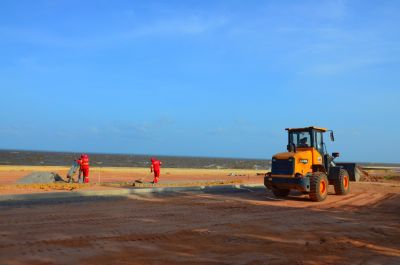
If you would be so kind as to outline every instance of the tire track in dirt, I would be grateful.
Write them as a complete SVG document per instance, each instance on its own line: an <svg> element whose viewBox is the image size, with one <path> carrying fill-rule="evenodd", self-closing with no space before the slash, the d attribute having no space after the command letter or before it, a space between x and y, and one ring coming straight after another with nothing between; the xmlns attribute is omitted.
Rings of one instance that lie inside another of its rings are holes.
<svg viewBox="0 0 400 265"><path fill-rule="evenodd" d="M50 220L50 221L46 218L40 218L39 221L34 221L30 220L28 221L10 220L6 220L9 222L2 222L0 225L0 230L6 230L10 228L10 226L23 226L18 229L25 230L30 230L34 227L38 226L63 225L68 225L80 223L82 224L95 225L103 224L103 223L111 221L115 224L121 224L129 221L133 219L155 218L160 216L160 214L143 214L139 215L135 215L115 216L104 216L83 218L79 215L73 217L66 215L59 215L57 219ZM170 215L168 216L172 217L175 215ZM45 219L47 221L41 221Z"/></svg>
<svg viewBox="0 0 400 265"><path fill-rule="evenodd" d="M386 203L384 202L389 201L396 198L396 197L400 196L399 194L393 193L390 193L383 195L380 199L375 202L368 205L371 208L375 208L383 203Z"/></svg>
<svg viewBox="0 0 400 265"><path fill-rule="evenodd" d="M266 200L264 201L260 200L260 204L257 206L273 206L267 210L270 212L276 212L289 211L307 208L308 209L330 209L341 208L347 205L353 205L357 206L370 205L382 200L385 195L382 193L350 193L350 194L343 196L332 194L328 198L328 200L323 202L317 203L308 201L306 198L294 196L290 196L284 199L278 199L274 200L270 203L266 204L265 202L270 202L270 200ZM256 205L232 205L232 203L241 203L240 199L243 197L236 198L238 199L233 199L226 204L230 204L230 206L224 206L224 203L219 202L210 204L204 204L207 208L212 210L223 209L228 211L230 209L235 210L235 208L241 210L249 210L249 208ZM265 195L261 194L256 194L257 198L261 198ZM245 200L248 196L244 196Z"/></svg>
<svg viewBox="0 0 400 265"><path fill-rule="evenodd" d="M399 255L392 250L398 248L398 214L393 210L398 208L399 194L394 194L384 190L377 190L372 185L368 192L358 189L346 196L331 195L326 201L319 203L309 202L305 196L291 196L285 200L264 200L264 192L245 193L230 195L210 195L209 199L195 196L169 198L161 203L136 200L113 202L85 203L57 206L40 205L21 209L10 208L0 213L0 264L40 264L49 259L58 264L70 264L83 263L90 259L90 264L116 264L116 260L130 264L140 261L144 264L154 263L191 264L200 256L215 261L223 259L228 263L241 264L251 264L255 261L271 261L274 257L277 264L295 264L299 259L305 262L315 259L315 263L343 264L352 264L356 260L366 260L377 259L382 264L390 264L391 258L378 253ZM315 248L319 249L318 258L315 254ZM334 243L338 240L342 240L339 245ZM350 244L356 239L356 244Z"/></svg>
<svg viewBox="0 0 400 265"><path fill-rule="evenodd" d="M348 210L349 208L350 207L357 207L369 205L376 203L376 202L381 200L385 195L381 193L358 193L354 194L351 194L343 196L339 196L344 198L325 203L319 205L313 206L308 207L308 208L329 209L335 209L339 208L344 209L345 206Z"/></svg>
<svg viewBox="0 0 400 265"><path fill-rule="evenodd" d="M0 254L8 252L13 250L17 250L24 256L47 253L68 251L64 248L79 248L86 247L103 249L110 241L124 246L126 242L144 242L155 243L159 241L184 240L191 239L195 237L202 237L207 236L211 233L208 231L192 230L183 230L173 233L142 234L117 231L112 232L111 235L105 236L98 236L92 235L75 237L66 239L59 239L39 240L25 241L20 243L0 244Z"/></svg>
<svg viewBox="0 0 400 265"><path fill-rule="evenodd" d="M138 214L122 216L96 216L96 213L91 212L85 216L79 215L71 216L59 214L49 214L44 217L42 216L36 220L31 219L23 221L19 219L8 220L0 224L0 230L7 230L11 227L19 226L19 230L23 231L27 230L31 230L37 227L57 225L61 225L66 226L76 224L99 225L112 221L116 225L117 225L129 222L135 219L144 219L159 218L161 214ZM324 208L332 209L345 207L348 209L365 205L369 205L373 206L379 204L383 200L387 200L396 196L396 194L391 194L385 195L378 193L371 193L367 194L361 193L348 195L341 199L330 202L317 205L311 205L304 208L315 209L326 209ZM228 205L224 203L218 202L211 205L203 204L196 207L205 208L212 211L239 212L243 210L248 210L253 206L248 206L241 203L233 204ZM270 212L282 212L297 211L301 209L296 207L274 207L267 210ZM254 212L259 211L255 207ZM170 215L171 219L176 216Z"/></svg>

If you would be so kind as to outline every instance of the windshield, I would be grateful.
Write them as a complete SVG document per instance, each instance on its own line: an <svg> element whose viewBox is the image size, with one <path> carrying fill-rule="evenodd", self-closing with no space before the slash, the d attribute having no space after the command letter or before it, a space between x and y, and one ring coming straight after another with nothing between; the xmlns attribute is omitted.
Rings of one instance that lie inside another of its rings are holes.
<svg viewBox="0 0 400 265"><path fill-rule="evenodd" d="M304 132L290 132L290 139L289 137L290 144L294 144L297 147L311 147L311 136L310 132L306 131L302 131Z"/></svg>

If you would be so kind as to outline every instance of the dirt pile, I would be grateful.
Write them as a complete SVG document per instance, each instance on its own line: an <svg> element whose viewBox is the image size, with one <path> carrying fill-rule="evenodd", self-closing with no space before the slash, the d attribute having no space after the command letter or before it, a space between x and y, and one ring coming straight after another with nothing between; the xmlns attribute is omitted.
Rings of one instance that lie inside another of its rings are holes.
<svg viewBox="0 0 400 265"><path fill-rule="evenodd" d="M20 184L41 184L61 182L66 182L57 173L49 172L33 172L28 175L22 178L16 183Z"/></svg>
<svg viewBox="0 0 400 265"><path fill-rule="evenodd" d="M368 172L366 170L362 170L364 169L360 166L358 164L355 168L355 174L358 174L359 176L359 180L361 181L364 179L362 178L368 177Z"/></svg>
<svg viewBox="0 0 400 265"><path fill-rule="evenodd" d="M377 167L375 168L371 168L365 167L367 168L360 168L360 181L371 182L396 182L400 180L400 173L397 168L384 167L382 168Z"/></svg>
<svg viewBox="0 0 400 265"><path fill-rule="evenodd" d="M360 173L360 181L373 182L378 182L381 178L375 175L369 174L368 171L365 170L361 167L357 167L357 171L359 175Z"/></svg>

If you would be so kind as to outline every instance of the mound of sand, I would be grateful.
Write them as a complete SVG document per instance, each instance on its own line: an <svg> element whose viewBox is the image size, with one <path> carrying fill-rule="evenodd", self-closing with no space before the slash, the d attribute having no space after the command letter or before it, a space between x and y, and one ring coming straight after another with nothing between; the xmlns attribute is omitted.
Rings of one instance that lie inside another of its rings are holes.
<svg viewBox="0 0 400 265"><path fill-rule="evenodd" d="M33 184L40 183L38 184L45 183L49 183L62 182L66 182L62 179L63 178L56 173L50 172L32 172L32 173L22 178L18 181L16 182L19 184Z"/></svg>

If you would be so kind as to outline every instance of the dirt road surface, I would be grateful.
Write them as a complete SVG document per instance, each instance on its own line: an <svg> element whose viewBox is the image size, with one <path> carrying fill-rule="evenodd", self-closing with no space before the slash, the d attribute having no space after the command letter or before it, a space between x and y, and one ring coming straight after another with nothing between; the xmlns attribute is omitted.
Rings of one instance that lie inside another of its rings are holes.
<svg viewBox="0 0 400 265"><path fill-rule="evenodd" d="M246 190L224 193L186 193L163 195L132 196L128 198L87 199L78 201L4 202L0 203L0 264L400 264L400 186L358 183L353 185L351 194L344 196L331 195L322 203L309 202L304 195L295 194L284 200L277 200L271 193L261 189Z"/></svg>

